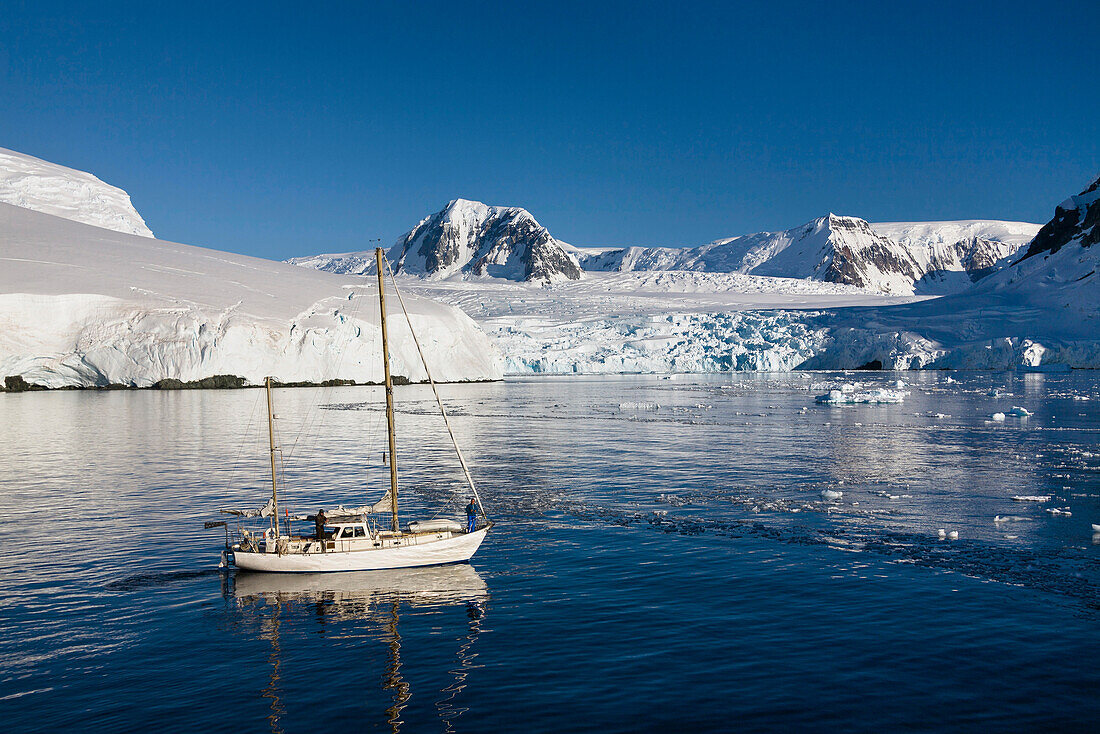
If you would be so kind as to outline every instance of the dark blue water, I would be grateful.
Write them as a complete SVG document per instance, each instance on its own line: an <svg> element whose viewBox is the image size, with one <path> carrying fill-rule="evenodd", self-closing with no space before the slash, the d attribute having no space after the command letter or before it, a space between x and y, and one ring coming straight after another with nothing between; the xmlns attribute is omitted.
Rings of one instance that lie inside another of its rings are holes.
<svg viewBox="0 0 1100 734"><path fill-rule="evenodd" d="M201 526L221 506L261 506L266 488L261 391L112 392L0 395L0 712L11 729L393 730L452 731L883 729L1088 728L1100 714L1100 543L1089 526L1100 523L1100 377L1074 375L953 374L906 375L912 393L903 405L820 407L811 399L831 381L891 385L896 376L827 374L698 378L561 378L447 387L456 425L497 527L470 566L377 574L304 577L225 576L215 570L222 538ZM371 388L276 391L290 512L375 499L384 488L382 419ZM460 515L461 477L422 387L399 388L402 476L409 511L446 504ZM1035 413L1028 419L987 420L1015 404ZM1052 495L1047 503L1013 502L1012 495ZM939 540L938 530L959 531L959 541Z"/></svg>

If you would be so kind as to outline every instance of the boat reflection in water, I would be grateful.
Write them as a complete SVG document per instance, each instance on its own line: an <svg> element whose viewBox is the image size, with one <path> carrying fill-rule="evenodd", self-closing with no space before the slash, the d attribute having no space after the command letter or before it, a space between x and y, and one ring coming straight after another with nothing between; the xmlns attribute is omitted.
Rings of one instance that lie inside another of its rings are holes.
<svg viewBox="0 0 1100 734"><path fill-rule="evenodd" d="M314 619L329 639L357 639L380 641L386 646L382 689L388 693L389 705L383 712L392 732L401 731L401 714L413 692L402 674L400 612L429 613L435 608L465 606L465 628L455 630L456 649L448 655L449 681L440 691L434 705L445 731L452 731L454 722L466 709L454 705L454 700L463 690L477 654L472 650L481 632L489 595L487 584L469 564L443 566L350 573L298 574L241 573L234 576L230 589L238 610L259 622L263 635L271 644L269 683L261 694L270 701L269 721L272 731L283 731L282 720L286 713L283 692L281 627L289 623L300 629L303 613Z"/></svg>

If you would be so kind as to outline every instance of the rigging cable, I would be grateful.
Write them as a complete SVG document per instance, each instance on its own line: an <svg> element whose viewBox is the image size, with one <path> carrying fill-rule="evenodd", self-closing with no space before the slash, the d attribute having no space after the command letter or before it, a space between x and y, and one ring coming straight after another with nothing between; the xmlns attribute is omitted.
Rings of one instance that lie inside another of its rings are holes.
<svg viewBox="0 0 1100 734"><path fill-rule="evenodd" d="M382 258L404 314L430 384L443 417L446 426L468 484L472 492L483 517L488 518L464 457L451 426L448 416L415 331L412 326L410 317L404 303L402 295L397 285L395 277L387 258Z"/></svg>
<svg viewBox="0 0 1100 734"><path fill-rule="evenodd" d="M243 437L239 445L237 454L233 462L230 466L230 474L225 486L225 492L228 493L233 483L236 479L239 468L240 461L245 445L248 441L251 433L251 426L256 412L256 408L260 401L258 393L256 400L254 400Z"/></svg>
<svg viewBox="0 0 1100 734"><path fill-rule="evenodd" d="M321 404L331 397L331 386L323 386L312 405L307 411L307 418L301 426L287 454L287 469L295 469L304 457L310 455L321 437L321 430L324 426L327 415L319 409ZM364 298L370 293L358 292L357 286L349 286L349 299L354 303L348 315L348 322L354 324ZM381 416L373 411L367 426L367 456L373 455L375 438ZM340 370L350 344L350 340L339 349L333 372L334 379L338 379ZM368 493L367 505L373 502ZM356 327L359 331L358 335L362 334L362 327Z"/></svg>

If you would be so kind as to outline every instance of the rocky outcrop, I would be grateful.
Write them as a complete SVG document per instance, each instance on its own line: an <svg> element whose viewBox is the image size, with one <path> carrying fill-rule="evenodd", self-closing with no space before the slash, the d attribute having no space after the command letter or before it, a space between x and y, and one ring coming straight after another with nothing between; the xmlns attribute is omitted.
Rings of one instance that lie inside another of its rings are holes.
<svg viewBox="0 0 1100 734"><path fill-rule="evenodd" d="M1054 218L1042 228L1031 243L1020 262L1043 253L1053 254L1076 239L1082 247L1088 247L1100 241L1100 190L1100 177L1090 187L1076 196L1068 198L1056 207Z"/></svg>

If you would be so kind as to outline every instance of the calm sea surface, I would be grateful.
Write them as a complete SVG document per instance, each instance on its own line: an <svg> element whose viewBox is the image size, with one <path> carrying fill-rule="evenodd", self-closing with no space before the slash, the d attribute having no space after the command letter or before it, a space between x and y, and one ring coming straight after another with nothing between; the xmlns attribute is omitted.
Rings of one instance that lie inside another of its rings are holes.
<svg viewBox="0 0 1100 734"><path fill-rule="evenodd" d="M7 730L484 731L930 730L1094 728L1100 717L1100 540L1090 529L1100 522L1100 375L903 374L911 394L902 405L818 406L812 397L845 380L891 387L898 376L867 373L659 378L546 378L444 388L462 442L496 527L471 565L412 571L292 577L219 573L222 531L202 529L221 507L261 507L267 492L263 391L65 392L0 395L0 710ZM385 488L384 425L376 388L276 390L286 489L282 505L294 513L376 500ZM464 504L460 473L423 386L397 388L403 499L409 518ZM990 421L1017 405L1035 415ZM1019 495L1050 495L1046 502L1016 502Z"/></svg>

